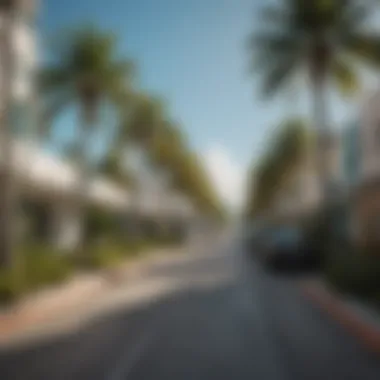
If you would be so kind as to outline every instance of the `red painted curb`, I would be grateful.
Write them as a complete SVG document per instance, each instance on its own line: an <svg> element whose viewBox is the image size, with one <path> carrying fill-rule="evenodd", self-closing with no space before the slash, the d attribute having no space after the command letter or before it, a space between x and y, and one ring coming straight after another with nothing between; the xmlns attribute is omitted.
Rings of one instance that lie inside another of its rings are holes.
<svg viewBox="0 0 380 380"><path fill-rule="evenodd" d="M364 347L372 353L374 353L380 357L380 329L366 322L336 296L326 290L320 289L314 286L307 285L303 287L303 292L308 299L325 311L328 315L340 324L352 335L357 338Z"/></svg>

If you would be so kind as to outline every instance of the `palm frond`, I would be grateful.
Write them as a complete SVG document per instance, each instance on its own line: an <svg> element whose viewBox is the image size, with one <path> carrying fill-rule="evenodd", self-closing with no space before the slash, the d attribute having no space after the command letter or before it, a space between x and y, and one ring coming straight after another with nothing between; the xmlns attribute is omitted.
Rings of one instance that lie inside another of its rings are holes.
<svg viewBox="0 0 380 380"><path fill-rule="evenodd" d="M37 85L40 92L44 95L46 95L61 89L63 87L69 86L73 84L73 79L70 72L64 67L54 66L49 66L51 67L46 67L41 70L37 75Z"/></svg>
<svg viewBox="0 0 380 380"><path fill-rule="evenodd" d="M273 94L288 83L287 79L293 71L292 66L299 70L303 65L315 77L334 77L341 91L345 86L345 91L354 90L354 67L347 67L347 63L343 63L343 58L347 53L352 54L367 64L377 67L380 65L380 35L365 33L365 24L370 15L371 5L366 1L342 0L283 0L279 6L265 6L261 15L266 18L269 22L259 24L260 28L251 35L248 45L250 50L251 68L253 72L263 76L264 84L263 88L266 94ZM328 62L333 62L332 69L335 72L329 73ZM282 7L286 13L281 13Z"/></svg>
<svg viewBox="0 0 380 380"><path fill-rule="evenodd" d="M348 52L352 54L355 57L363 61L367 64L376 68L380 68L380 34L374 34L370 35L357 33L348 37L346 43Z"/></svg>
<svg viewBox="0 0 380 380"><path fill-rule="evenodd" d="M283 87L290 82L296 72L297 68L297 61L295 57L291 57L278 61L273 61L267 62L267 66L265 68L265 72L263 76L262 83L262 92L265 97L269 97L275 94Z"/></svg>
<svg viewBox="0 0 380 380"><path fill-rule="evenodd" d="M46 141L50 139L53 131L53 120L72 102L71 93L65 92L60 94L45 104L45 108L40 116L39 121L37 128L37 133L39 140Z"/></svg>
<svg viewBox="0 0 380 380"><path fill-rule="evenodd" d="M340 59L336 59L332 62L331 69L331 74L336 85L340 92L344 95L351 95L357 91L359 87L359 83L358 78L355 71L353 67L347 60Z"/></svg>
<svg viewBox="0 0 380 380"><path fill-rule="evenodd" d="M274 27L276 29L289 25L291 15L288 8L283 6L270 6L270 5L260 11L259 17L259 21L261 22L268 28Z"/></svg>

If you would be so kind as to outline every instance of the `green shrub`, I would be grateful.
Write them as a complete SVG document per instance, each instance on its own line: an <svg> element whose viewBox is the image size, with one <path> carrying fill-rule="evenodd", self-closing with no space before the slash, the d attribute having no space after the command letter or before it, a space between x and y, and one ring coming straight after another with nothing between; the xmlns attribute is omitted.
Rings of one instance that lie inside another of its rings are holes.
<svg viewBox="0 0 380 380"><path fill-rule="evenodd" d="M330 283L339 290L360 297L371 298L377 294L380 294L380 257L366 253L368 252L359 252L352 250L348 250L345 252L341 252L330 257L328 259L326 263L326 276Z"/></svg>
<svg viewBox="0 0 380 380"><path fill-rule="evenodd" d="M112 236L118 235L120 232L120 226L117 222L117 218L113 215L93 207L88 210L86 217L85 226L85 239L86 243L92 244L96 243L99 238L109 238Z"/></svg>
<svg viewBox="0 0 380 380"><path fill-rule="evenodd" d="M36 246L29 245L16 252L16 261L14 266L11 271L4 271L0 273L0 302L9 302L13 300L24 293L63 281L67 278L73 269L67 257L60 255L55 251L43 246Z"/></svg>
<svg viewBox="0 0 380 380"><path fill-rule="evenodd" d="M97 269L108 268L116 265L122 261L129 257L135 257L142 251L143 247L142 242L136 242L129 244L124 243L117 241L104 240L102 242L87 248L86 257L84 258L84 262L86 267L92 269Z"/></svg>
<svg viewBox="0 0 380 380"><path fill-rule="evenodd" d="M92 254L92 258L90 260L90 266L95 269L99 269L112 267L116 265L121 259L120 255L116 252L108 248L99 248Z"/></svg>
<svg viewBox="0 0 380 380"><path fill-rule="evenodd" d="M23 260L22 265L25 284L28 288L36 288L47 285L61 282L67 278L72 271L72 267L68 257L61 255L57 252L46 247L33 247L26 252L23 256Z"/></svg>
<svg viewBox="0 0 380 380"><path fill-rule="evenodd" d="M124 261L128 258L134 258L141 254L154 248L167 246L174 243L173 239L149 239L127 242L123 239L115 237L113 238L103 238L96 243L86 246L85 252L81 255L61 255L50 247L39 244L29 244L23 247L16 255L17 261L14 268L11 272L0 272L0 303L10 302L21 295L28 292L63 281L69 276L74 269L82 268L91 269L105 269L110 268Z"/></svg>
<svg viewBox="0 0 380 380"><path fill-rule="evenodd" d="M2 271L0 274L0 304L5 304L14 301L17 297L21 295L23 291L22 287L22 283L20 280L20 276L14 271Z"/></svg>

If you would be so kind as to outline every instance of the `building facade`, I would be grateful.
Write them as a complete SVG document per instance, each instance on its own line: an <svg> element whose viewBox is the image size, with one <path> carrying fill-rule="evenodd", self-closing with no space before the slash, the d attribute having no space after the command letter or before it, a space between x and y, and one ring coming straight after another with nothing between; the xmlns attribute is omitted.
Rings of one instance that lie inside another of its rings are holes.
<svg viewBox="0 0 380 380"><path fill-rule="evenodd" d="M369 97L362 110L358 127L357 148L356 152L358 171L356 185L354 189L352 198L354 218L356 222L358 240L361 244L368 245L380 245L380 91L377 91Z"/></svg>
<svg viewBox="0 0 380 380"><path fill-rule="evenodd" d="M374 92L365 102L358 119L346 127L342 135L343 149L342 148L344 183L346 189L349 214L351 228L355 241L362 245L374 244L379 246L380 242L380 92Z"/></svg>

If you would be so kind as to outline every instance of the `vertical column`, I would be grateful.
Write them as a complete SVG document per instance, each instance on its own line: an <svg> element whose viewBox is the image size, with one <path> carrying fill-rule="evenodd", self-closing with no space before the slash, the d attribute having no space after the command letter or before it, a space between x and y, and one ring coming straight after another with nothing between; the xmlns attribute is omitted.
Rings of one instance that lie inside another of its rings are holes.
<svg viewBox="0 0 380 380"><path fill-rule="evenodd" d="M76 207L70 202L64 202L60 201L52 203L52 230L51 228L52 236L52 242L56 248L62 251L73 251L79 244L83 236L83 221L80 213Z"/></svg>

